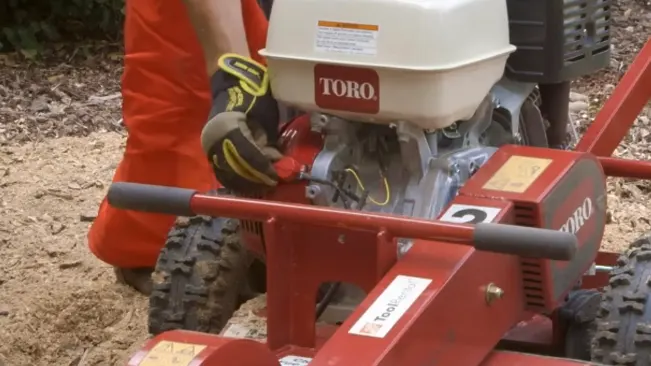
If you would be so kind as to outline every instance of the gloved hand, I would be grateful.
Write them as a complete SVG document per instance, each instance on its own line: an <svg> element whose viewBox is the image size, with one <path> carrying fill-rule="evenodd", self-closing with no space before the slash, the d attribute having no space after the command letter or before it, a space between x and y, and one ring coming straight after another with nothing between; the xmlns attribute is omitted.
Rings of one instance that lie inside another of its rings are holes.
<svg viewBox="0 0 651 366"><path fill-rule="evenodd" d="M278 136L279 111L277 103L271 93L267 72L264 66L251 59L234 54L225 54L219 60L220 69L211 77L211 84L213 103L208 122L202 131L201 142L204 150L212 164L216 177L223 186L239 193L259 193L277 184L278 176L272 164L283 156L274 146Z"/></svg>

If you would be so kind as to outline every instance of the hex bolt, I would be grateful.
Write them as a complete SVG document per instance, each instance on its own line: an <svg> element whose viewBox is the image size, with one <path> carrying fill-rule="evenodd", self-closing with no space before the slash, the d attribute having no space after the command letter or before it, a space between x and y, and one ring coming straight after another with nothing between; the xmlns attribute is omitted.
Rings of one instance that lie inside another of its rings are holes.
<svg viewBox="0 0 651 366"><path fill-rule="evenodd" d="M490 305L496 300L503 298L504 294L504 293L503 289L502 289L493 283L489 283L485 288L485 296L486 302L489 306Z"/></svg>

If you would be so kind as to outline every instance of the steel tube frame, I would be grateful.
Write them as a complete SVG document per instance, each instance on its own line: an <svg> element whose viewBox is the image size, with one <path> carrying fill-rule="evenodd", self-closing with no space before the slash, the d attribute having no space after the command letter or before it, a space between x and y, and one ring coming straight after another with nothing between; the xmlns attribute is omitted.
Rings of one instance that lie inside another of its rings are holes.
<svg viewBox="0 0 651 366"><path fill-rule="evenodd" d="M385 231L396 237L406 237L415 239L444 241L468 245L472 245L472 241L474 229L470 226L397 216L356 211L350 211L304 205L226 197L219 197L197 194L191 199L191 208L197 215L207 215L217 217L224 216L257 221L265 221L272 218L280 220L287 220L295 223L312 224L317 223L322 226L374 231L374 232Z"/></svg>

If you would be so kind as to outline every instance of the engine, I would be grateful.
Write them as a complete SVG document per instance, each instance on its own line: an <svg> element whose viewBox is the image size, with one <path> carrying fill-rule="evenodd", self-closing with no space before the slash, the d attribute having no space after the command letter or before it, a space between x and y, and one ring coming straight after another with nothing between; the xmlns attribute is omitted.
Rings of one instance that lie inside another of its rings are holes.
<svg viewBox="0 0 651 366"><path fill-rule="evenodd" d="M516 48L510 44L506 3L502 0L468 0L449 2L426 0L415 2L407 0L276 0L271 14L266 48L259 52L267 61L271 86L276 100L302 110L321 112L350 120L385 125L404 120L421 128L430 130L448 127L456 121L470 119L493 85L502 77L507 59ZM473 24L482 25L477 29L471 29Z"/></svg>
<svg viewBox="0 0 651 366"><path fill-rule="evenodd" d="M267 48L260 51L267 61L270 83L276 99L285 105L311 113L311 129L323 135L325 143L306 177L309 181L305 194L313 204L433 219L455 196L460 188L491 156L500 145L512 143L546 147L546 122L540 114L537 83L559 83L584 75L607 64L609 31L598 27L599 42L582 41L580 30L593 25L576 23L573 13L566 13L562 0L531 1L531 6L508 0L413 1L409 0L275 0L268 31ZM607 8L591 9L584 19L596 19L607 12ZM564 24L572 24L573 29L564 29Z"/></svg>
<svg viewBox="0 0 651 366"><path fill-rule="evenodd" d="M316 113L311 114L311 129L324 135L324 147L317 156L307 177L310 183L306 188L306 196L317 205L425 218L436 218L441 211L455 196L460 188L491 156L500 145L511 143L530 143L530 139L523 137L521 131L541 131L544 137L544 123L536 104L537 92L533 84L526 88L522 84L519 93L508 87L509 80L505 80L494 87L470 119L456 122L446 128L435 130L426 130L407 122L398 122L387 125L355 122L331 115ZM402 241L402 249L406 250L409 246L407 241ZM500 100L509 101L503 105Z"/></svg>
<svg viewBox="0 0 651 366"><path fill-rule="evenodd" d="M498 146L507 143L533 143L527 136L545 136L542 118L536 104L536 83L512 81L503 76L508 57L517 49L509 43L509 26L506 1L500 0L465 0L456 2L395 0L276 0L271 15L266 49L259 51L267 59L270 81L275 98L284 104L311 113L311 129L324 135L324 146L306 177L310 181L305 196L318 205L426 218L435 218L457 193L466 180L488 160Z"/></svg>

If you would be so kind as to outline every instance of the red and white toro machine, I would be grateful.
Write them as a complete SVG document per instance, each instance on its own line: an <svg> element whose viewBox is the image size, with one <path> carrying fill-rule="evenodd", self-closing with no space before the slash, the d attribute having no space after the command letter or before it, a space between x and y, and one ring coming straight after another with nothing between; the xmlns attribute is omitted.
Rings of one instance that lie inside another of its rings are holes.
<svg viewBox="0 0 651 366"><path fill-rule="evenodd" d="M280 147L287 157L276 164L284 182L263 197L246 198L167 187L115 182L109 192L109 202L116 207L182 216L171 232L154 273L155 290L151 298L150 329L155 335L128 365L223 366L492 366L651 365L651 241L643 237L621 256L599 251L607 215L606 176L650 178L651 164L610 157L651 95L651 41L643 49L574 150L550 149L545 133L567 114L567 96L540 92L608 65L610 42L610 0L418 0L276 0L270 19L266 56L273 90L278 101L307 113L283 125ZM266 335L263 340L219 333L240 303L265 291Z"/></svg>

